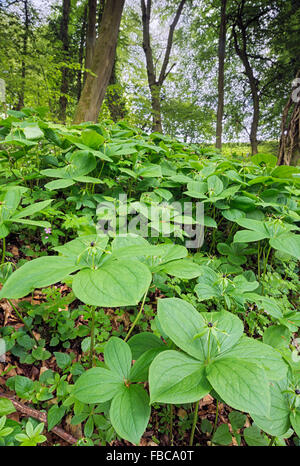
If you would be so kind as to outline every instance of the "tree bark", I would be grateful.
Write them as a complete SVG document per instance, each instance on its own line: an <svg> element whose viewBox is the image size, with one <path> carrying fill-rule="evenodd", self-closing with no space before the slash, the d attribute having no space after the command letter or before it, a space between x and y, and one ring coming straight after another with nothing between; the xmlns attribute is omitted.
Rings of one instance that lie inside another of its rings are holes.
<svg viewBox="0 0 300 466"><path fill-rule="evenodd" d="M70 10L71 4L70 0L63 0L62 10L62 17L60 31L60 37L62 42L63 58L65 60L67 59L69 50L69 35L68 30L70 14ZM69 87L69 71L66 67L62 67L62 75L60 93L61 93L59 101L59 118L62 123L65 123L66 117L67 101L67 95Z"/></svg>
<svg viewBox="0 0 300 466"><path fill-rule="evenodd" d="M89 74L87 76L81 96L75 112L73 123L76 124L86 121L91 121L96 122L98 118L99 113L111 75L115 57L119 28L125 0L107 0L104 7L99 36L96 41L93 58L91 66L91 70L96 76Z"/></svg>
<svg viewBox="0 0 300 466"><path fill-rule="evenodd" d="M221 0L221 19L220 24L219 39L218 56L219 60L218 77L218 103L217 114L216 137L216 148L221 149L222 147L223 118L224 110L224 66L225 60L226 38L226 23L227 19L226 16L226 12L227 0Z"/></svg>
<svg viewBox="0 0 300 466"><path fill-rule="evenodd" d="M86 43L85 66L86 69L90 69L92 64L94 49L96 41L96 27L97 5L97 0L88 0L88 19L87 26ZM85 81L87 73L85 73Z"/></svg>
<svg viewBox="0 0 300 466"><path fill-rule="evenodd" d="M80 68L77 73L77 102L79 101L82 89L82 74L83 76L82 70L84 54L84 46L86 33L87 13L87 4L84 9L82 21L82 25L80 33L79 57L79 60Z"/></svg>
<svg viewBox="0 0 300 466"><path fill-rule="evenodd" d="M28 0L24 0L23 2L24 8L24 24L23 47L22 55L21 70L21 88L16 109L19 110L23 107L24 107L25 89L26 71L26 61L28 45L29 29L29 11Z"/></svg>
<svg viewBox="0 0 300 466"><path fill-rule="evenodd" d="M283 111L281 126L281 135L278 156L278 165L291 165L296 166L300 158L300 69L296 76L295 85L297 88L293 90Z"/></svg>
<svg viewBox="0 0 300 466"><path fill-rule="evenodd" d="M248 79L251 91L252 100L253 106L253 112L251 128L250 134L251 150L253 155L257 154L258 150L257 132L258 128L260 113L259 83L257 78L255 78L253 70L251 66L247 52L247 38L245 25L243 23L241 15L238 19L238 26L240 30L242 39L242 47L240 47L237 35L236 29L236 23L233 27L233 34L235 49L237 54L241 60L244 66L245 72Z"/></svg>
<svg viewBox="0 0 300 466"><path fill-rule="evenodd" d="M154 65L153 55L150 38L150 25L152 0L142 0L141 1L143 32L143 48L146 59L148 83L151 96L152 118L152 131L162 132L162 124L160 100L160 95L163 83L170 72L174 65L173 64L167 72L167 68L169 64L170 55L173 43L174 32L182 12L186 0L181 0L179 4L172 22L169 29L167 44L161 70L159 76L157 77Z"/></svg>

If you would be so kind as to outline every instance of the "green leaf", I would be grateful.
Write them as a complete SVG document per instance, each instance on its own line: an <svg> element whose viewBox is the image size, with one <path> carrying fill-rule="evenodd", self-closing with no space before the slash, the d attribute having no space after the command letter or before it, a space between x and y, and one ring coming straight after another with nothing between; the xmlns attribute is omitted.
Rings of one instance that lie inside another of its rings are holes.
<svg viewBox="0 0 300 466"><path fill-rule="evenodd" d="M164 347L154 348L150 349L143 353L135 362L131 368L129 376L129 380L133 382L144 382L148 380L149 367L155 357L162 351L166 350L166 345L162 346Z"/></svg>
<svg viewBox="0 0 300 466"><path fill-rule="evenodd" d="M212 438L212 442L219 445L229 445L232 441L232 436L229 430L229 428L227 424L221 424L217 429Z"/></svg>
<svg viewBox="0 0 300 466"><path fill-rule="evenodd" d="M149 374L149 383L151 402L174 403L187 403L197 401L209 393L211 387L205 376L205 367L197 360L189 356L179 352L171 350L167 350L160 353L153 361L150 367Z"/></svg>
<svg viewBox="0 0 300 466"><path fill-rule="evenodd" d="M287 347L290 341L291 335L289 329L282 325L272 325L265 330L263 336L263 342L266 344L278 349L281 348Z"/></svg>
<svg viewBox="0 0 300 466"><path fill-rule="evenodd" d="M117 307L122 306L137 305L151 283L152 277L151 273L145 265L137 261L130 260L118 260L107 263L97 270L87 269L80 271L75 277L72 284L73 291L77 298L86 304L105 307Z"/></svg>
<svg viewBox="0 0 300 466"><path fill-rule="evenodd" d="M52 199L44 201L35 203L23 209L19 212L18 212L12 217L15 219L17 219L22 218L27 216L31 216L40 211L46 208L53 200Z"/></svg>
<svg viewBox="0 0 300 466"><path fill-rule="evenodd" d="M290 413L290 421L294 430L298 437L300 437L300 410L298 409Z"/></svg>
<svg viewBox="0 0 300 466"><path fill-rule="evenodd" d="M161 270L169 275L184 279L192 279L198 277L201 273L201 267L197 264L187 259L181 259L170 262L163 266Z"/></svg>
<svg viewBox="0 0 300 466"><path fill-rule="evenodd" d="M14 272L5 283L0 293L0 298L17 299L25 296L37 288L42 288L58 282L64 279L69 274L78 270L79 266L76 266L72 260L68 258L52 256L47 256L35 259L26 263Z"/></svg>
<svg viewBox="0 0 300 466"><path fill-rule="evenodd" d="M149 398L147 393L143 387L139 385L130 385L129 387L125 387L115 395L112 401L110 409L110 419L113 426L117 433L121 438L125 439L134 444L139 444L141 436L142 436L149 422L150 414Z"/></svg>
<svg viewBox="0 0 300 466"><path fill-rule="evenodd" d="M252 425L244 430L244 438L248 446L266 446L268 445L268 441L267 441L265 436L261 434L260 429L256 426Z"/></svg>
<svg viewBox="0 0 300 466"><path fill-rule="evenodd" d="M47 415L48 431L49 431L60 422L63 417L65 413L65 407L56 405L53 405L48 411Z"/></svg>
<svg viewBox="0 0 300 466"><path fill-rule="evenodd" d="M55 190L62 189L66 188L75 184L75 183L76 182L71 179L58 179L45 184L45 188L51 190Z"/></svg>
<svg viewBox="0 0 300 466"><path fill-rule="evenodd" d="M231 411L228 416L229 418L229 420L233 430L236 431L244 427L245 423L247 418L246 415L241 413L237 411Z"/></svg>
<svg viewBox="0 0 300 466"><path fill-rule="evenodd" d="M298 235L291 233L285 233L287 234L282 234L275 238L270 239L270 244L273 248L288 254L300 260L300 235Z"/></svg>
<svg viewBox="0 0 300 466"><path fill-rule="evenodd" d="M72 394L75 398L83 403L90 404L103 402L111 400L119 391L123 389L124 383L123 379L120 375L115 373L110 370L103 368L98 367L89 369L77 379L73 389Z"/></svg>
<svg viewBox="0 0 300 466"><path fill-rule="evenodd" d="M261 415L268 415L270 408L270 393L269 384L263 369L257 365L251 362L245 363L244 359L239 359L235 357L230 357L228 353L228 356L223 356L216 360L207 367L207 378L214 389L229 406L241 411L250 412Z"/></svg>
<svg viewBox="0 0 300 466"><path fill-rule="evenodd" d="M16 410L11 400L5 398L1 398L0 401L0 416L5 416L12 413L16 411Z"/></svg>
<svg viewBox="0 0 300 466"><path fill-rule="evenodd" d="M135 335L128 340L128 343L131 349L132 353L132 359L136 360L144 353L149 350L154 349L160 349L166 348L166 346L161 339L154 334L149 332L142 332Z"/></svg>
<svg viewBox="0 0 300 466"><path fill-rule="evenodd" d="M239 231L235 234L234 239L233 238L234 243L243 243L254 242L259 241L263 239L268 238L268 234L255 231L247 230L241 230L243 231Z"/></svg>
<svg viewBox="0 0 300 466"><path fill-rule="evenodd" d="M248 362L257 364L263 368L269 380L279 380L286 377L288 367L277 350L259 341L243 336L235 346L231 347L227 353L223 353L222 356L237 358L241 361L244 361L244 364L248 364Z"/></svg>
<svg viewBox="0 0 300 466"><path fill-rule="evenodd" d="M192 305L187 302L177 298L158 299L158 319L164 333L180 348L190 355L203 362L205 358L205 345L202 339L193 339L195 335L201 331L205 325L205 320L196 310Z"/></svg>
<svg viewBox="0 0 300 466"><path fill-rule="evenodd" d="M287 389L287 380L278 382L273 382L270 384L271 402L271 407L269 415L266 413L262 416L251 414L252 417L257 426L269 434L273 436L283 436L288 430L290 426L290 410L288 397L286 393L282 392Z"/></svg>
<svg viewBox="0 0 300 466"><path fill-rule="evenodd" d="M126 342L119 338L115 337L111 337L108 341L105 346L104 352L104 356L105 364L110 368L112 372L119 374L123 378L128 379L132 361L132 356L130 346Z"/></svg>
<svg viewBox="0 0 300 466"><path fill-rule="evenodd" d="M56 352L54 352L54 355L56 359L57 366L62 369L64 369L70 365L72 361L70 355L66 353Z"/></svg>

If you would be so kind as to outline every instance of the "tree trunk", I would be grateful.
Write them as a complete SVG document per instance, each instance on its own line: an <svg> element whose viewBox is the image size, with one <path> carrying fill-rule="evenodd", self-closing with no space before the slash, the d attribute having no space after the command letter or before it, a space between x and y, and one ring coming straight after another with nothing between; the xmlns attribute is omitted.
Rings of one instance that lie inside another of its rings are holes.
<svg viewBox="0 0 300 466"><path fill-rule="evenodd" d="M169 62L173 41L174 32L182 12L186 0L181 0L179 4L172 22L169 28L168 40L160 73L158 78L157 78L154 65L153 56L150 38L150 25L152 0L141 0L143 32L143 48L146 59L148 83L151 95L152 117L152 130L155 131L162 132L162 124L160 100L160 93L164 82L174 65L173 64L167 72L167 69Z"/></svg>
<svg viewBox="0 0 300 466"><path fill-rule="evenodd" d="M62 43L63 55L63 59L66 60L68 56L69 48L69 37L68 30L70 14L70 0L63 0L62 9L63 7L60 32L60 36ZM69 71L66 67L62 67L62 75L60 92L59 107L59 118L62 123L65 123L66 117L67 101L67 95L69 87L68 83L69 81Z"/></svg>
<svg viewBox="0 0 300 466"><path fill-rule="evenodd" d="M25 89L26 71L26 61L28 44L29 28L29 15L28 0L24 0L23 2L24 8L24 24L23 47L22 55L21 72L21 88L16 109L19 110L23 107L24 107Z"/></svg>
<svg viewBox="0 0 300 466"><path fill-rule="evenodd" d="M97 0L88 0L88 20L87 25L86 44L85 67L86 69L90 69L91 67L96 39L96 26L97 4ZM85 73L85 81L87 73Z"/></svg>
<svg viewBox="0 0 300 466"><path fill-rule="evenodd" d="M162 88L157 85L153 85L151 88L151 96L152 116L153 120L152 129L153 132L158 132L162 133L161 109L161 104L160 97L161 89Z"/></svg>
<svg viewBox="0 0 300 466"><path fill-rule="evenodd" d="M77 73L77 102L79 101L82 89L82 71L84 52L84 46L86 33L87 13L87 4L84 9L81 29L80 34L79 56L79 60L80 68Z"/></svg>
<svg viewBox="0 0 300 466"><path fill-rule="evenodd" d="M293 90L284 109L281 124L281 136L278 155L278 165L291 165L296 166L300 158L300 95L299 91L300 81L300 69L296 75L295 85L297 88Z"/></svg>
<svg viewBox="0 0 300 466"><path fill-rule="evenodd" d="M216 148L221 149L222 147L223 118L224 110L224 66L225 60L226 38L226 12L227 0L221 0L221 18L219 35L219 39L218 56L219 60L218 79L218 103L217 114L216 137Z"/></svg>
<svg viewBox="0 0 300 466"><path fill-rule="evenodd" d="M111 75L115 57L119 28L125 0L107 0L104 8L99 37L97 38L94 50L94 54L91 66L91 70L96 76L88 74L84 86L79 102L76 109L73 122L76 124L86 121L91 121L96 122L98 118L99 113Z"/></svg>
<svg viewBox="0 0 300 466"><path fill-rule="evenodd" d="M242 21L242 17L238 17L238 25L241 32L242 40L242 47L240 47L237 36L236 29L235 30L236 25L233 26L233 34L235 49L237 54L241 60L244 66L245 72L249 82L250 87L253 106L253 114L250 134L250 138L252 155L258 154L258 147L257 134L260 112L259 87L258 88L259 83L255 76L248 57L247 50L247 40L246 29Z"/></svg>

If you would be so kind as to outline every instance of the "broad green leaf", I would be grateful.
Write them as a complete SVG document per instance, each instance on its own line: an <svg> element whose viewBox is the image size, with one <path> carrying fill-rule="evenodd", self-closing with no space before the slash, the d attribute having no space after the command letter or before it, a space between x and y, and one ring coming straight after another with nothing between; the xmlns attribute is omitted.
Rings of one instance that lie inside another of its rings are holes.
<svg viewBox="0 0 300 466"><path fill-rule="evenodd" d="M37 226L45 228L50 228L51 226L51 224L47 221L38 221L26 219L20 218L17 219L13 217L12 216L11 221L18 223L26 225Z"/></svg>
<svg viewBox="0 0 300 466"><path fill-rule="evenodd" d="M290 409L287 394L282 392L288 388L285 380L280 382L271 382L270 386L271 400L271 408L268 416L266 412L263 416L256 415L250 413L256 425L267 433L273 436L283 436L288 430L290 426Z"/></svg>
<svg viewBox="0 0 300 466"><path fill-rule="evenodd" d="M27 216L31 216L40 211L46 208L53 200L52 199L44 201L35 203L27 207L22 209L21 211L14 214L13 218L15 219L19 219Z"/></svg>
<svg viewBox="0 0 300 466"><path fill-rule="evenodd" d="M97 270L89 269L82 270L74 277L72 285L73 291L77 298L86 304L105 307L117 307L122 306L137 305L150 285L152 278L151 272L145 265L137 261L129 260L116 260L105 264Z"/></svg>
<svg viewBox="0 0 300 466"><path fill-rule="evenodd" d="M105 363L109 368L113 372L118 374L126 380L128 379L132 361L132 356L130 346L126 342L119 338L115 337L111 337L106 344L104 350L104 357Z"/></svg>
<svg viewBox="0 0 300 466"><path fill-rule="evenodd" d="M119 392L123 390L124 384L122 376L107 369L100 367L94 367L96 368L89 369L78 378L74 385L72 392L72 396L83 403L89 404L105 402L110 400Z"/></svg>
<svg viewBox="0 0 300 466"><path fill-rule="evenodd" d="M211 387L206 378L205 373L205 367L197 360L177 351L168 350L160 353L153 361L150 367L149 374L149 383L151 403L156 402L177 404L182 403L187 403L197 401L209 393Z"/></svg>
<svg viewBox="0 0 300 466"><path fill-rule="evenodd" d="M35 259L26 263L18 269L8 278L0 292L0 298L17 299L25 296L37 288L42 288L51 285L60 281L67 277L71 273L76 271L80 268L75 265L71 259L63 257L47 256Z"/></svg>
<svg viewBox="0 0 300 466"><path fill-rule="evenodd" d="M243 336L238 342L225 353L222 353L221 358L225 357L236 358L245 363L243 364L253 363L258 365L264 369L266 375L269 380L279 380L285 378L287 374L287 365L282 358L280 353L275 349L259 341Z"/></svg>
<svg viewBox="0 0 300 466"><path fill-rule="evenodd" d="M265 330L263 336L263 342L266 344L271 346L275 348L283 348L288 346L291 338L291 334L289 330L289 329L282 325L272 325Z"/></svg>
<svg viewBox="0 0 300 466"><path fill-rule="evenodd" d="M133 359L136 360L144 353L149 350L154 349L159 349L166 348L166 346L161 339L154 334L149 332L142 332L135 335L128 340L128 343L131 349Z"/></svg>
<svg viewBox="0 0 300 466"><path fill-rule="evenodd" d="M263 239L268 238L268 234L260 232L248 230L241 230L236 233L233 239L234 243L243 243L254 242L259 241Z"/></svg>
<svg viewBox="0 0 300 466"><path fill-rule="evenodd" d="M300 437L300 412L299 407L298 409L290 413L290 421L294 430L298 437Z"/></svg>
<svg viewBox="0 0 300 466"><path fill-rule="evenodd" d="M229 445L232 441L232 436L229 430L229 428L227 424L221 424L216 430L212 438L212 442L219 445Z"/></svg>
<svg viewBox="0 0 300 466"><path fill-rule="evenodd" d="M248 446L268 446L268 442L265 435L261 434L260 430L257 426L253 425L243 430L245 431L243 433L246 442Z"/></svg>
<svg viewBox="0 0 300 466"><path fill-rule="evenodd" d="M11 400L10 400L6 398L2 398L1 400L0 398L0 417L3 416L5 416L12 413L16 411L16 410Z"/></svg>
<svg viewBox="0 0 300 466"><path fill-rule="evenodd" d="M48 431L49 431L60 422L63 417L65 413L65 407L56 405L52 405L50 409L48 410L47 417Z"/></svg>
<svg viewBox="0 0 300 466"><path fill-rule="evenodd" d="M188 259L182 259L178 260L172 261L163 266L161 270L169 275L184 279L192 279L198 277L201 273L201 268L199 265Z"/></svg>
<svg viewBox="0 0 300 466"><path fill-rule="evenodd" d="M207 179L207 183L208 189L210 196L213 195L218 195L222 192L224 187L223 184L223 183L219 177L215 175L212 175Z"/></svg>
<svg viewBox="0 0 300 466"><path fill-rule="evenodd" d="M125 439L134 444L139 444L141 438L149 422L150 414L149 398L147 393L141 385L135 385L133 384L123 388L123 390L118 392L113 398L110 409L110 419L113 426L117 433L121 438Z"/></svg>
<svg viewBox="0 0 300 466"><path fill-rule="evenodd" d="M199 338L194 340L194 338L205 326L205 321L199 312L197 312L193 306L187 302L177 298L158 299L158 319L164 333L180 348L190 355L201 361L204 361L206 352L206 342Z"/></svg>
<svg viewBox="0 0 300 466"><path fill-rule="evenodd" d="M264 370L260 366L248 361L245 365L245 360L233 357L227 356L220 357L207 367L207 378L214 389L228 405L235 409L260 415L269 415L271 402L269 384Z"/></svg>
<svg viewBox="0 0 300 466"><path fill-rule="evenodd" d="M143 382L148 381L149 378L148 374L150 365L155 357L162 351L166 350L166 345L150 349L145 352L136 360L131 368L129 376L129 380L133 382Z"/></svg>
<svg viewBox="0 0 300 466"><path fill-rule="evenodd" d="M288 254L300 260L300 235L298 235L291 233L285 233L287 234L282 234L275 238L270 239L270 244L273 248Z"/></svg>
<svg viewBox="0 0 300 466"><path fill-rule="evenodd" d="M73 185L75 184L75 181L71 179L58 179L45 184L45 188L51 190L63 189Z"/></svg>

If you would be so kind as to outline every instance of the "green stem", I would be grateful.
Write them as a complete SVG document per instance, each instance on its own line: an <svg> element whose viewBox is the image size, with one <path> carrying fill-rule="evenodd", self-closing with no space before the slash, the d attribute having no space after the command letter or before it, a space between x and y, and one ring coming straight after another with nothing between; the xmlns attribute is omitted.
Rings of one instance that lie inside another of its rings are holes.
<svg viewBox="0 0 300 466"><path fill-rule="evenodd" d="M275 436L272 436L270 440L270 442L268 446L273 446L275 440Z"/></svg>
<svg viewBox="0 0 300 466"><path fill-rule="evenodd" d="M95 308L96 307L92 306L91 311L92 318L91 323L90 343L90 349L89 364L89 368L92 368L93 366L94 353L95 341Z"/></svg>
<svg viewBox="0 0 300 466"><path fill-rule="evenodd" d="M5 260L6 245L5 236L2 240L2 259L1 264L3 264Z"/></svg>
<svg viewBox="0 0 300 466"><path fill-rule="evenodd" d="M171 403L170 408L170 443L172 447L174 444L173 439L174 441L173 436L173 406Z"/></svg>
<svg viewBox="0 0 300 466"><path fill-rule="evenodd" d="M141 305L140 309L133 323L124 340L126 342L131 334L141 315L143 310L147 294L148 293L149 287L148 287L144 295Z"/></svg>
<svg viewBox="0 0 300 466"><path fill-rule="evenodd" d="M212 435L213 436L215 432L217 427L218 418L218 414L219 402L217 398L216 401L216 414L215 419L214 426L213 430Z"/></svg>
<svg viewBox="0 0 300 466"><path fill-rule="evenodd" d="M30 328L27 324L23 317L17 309L13 304L10 299L7 299L7 300L13 309L17 316L24 325L25 327L28 331L32 337L35 341L38 346L38 341L37 339Z"/></svg>
<svg viewBox="0 0 300 466"><path fill-rule="evenodd" d="M258 279L260 279L260 242L258 242L257 260L258 268L257 275L258 273Z"/></svg>
<svg viewBox="0 0 300 466"><path fill-rule="evenodd" d="M195 404L194 416L192 428L190 438L189 446L193 446L195 430L197 422L198 417L199 401L201 400L198 400Z"/></svg>

